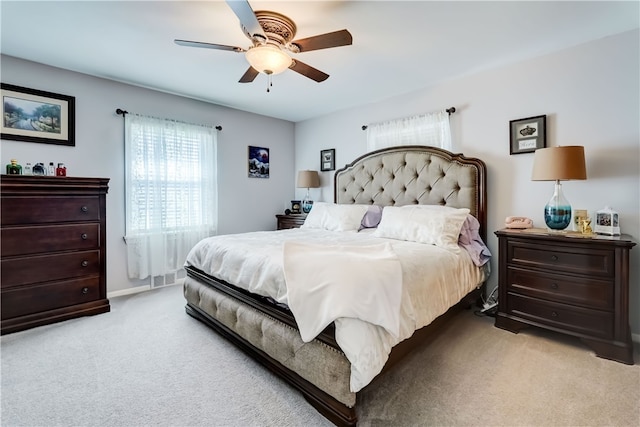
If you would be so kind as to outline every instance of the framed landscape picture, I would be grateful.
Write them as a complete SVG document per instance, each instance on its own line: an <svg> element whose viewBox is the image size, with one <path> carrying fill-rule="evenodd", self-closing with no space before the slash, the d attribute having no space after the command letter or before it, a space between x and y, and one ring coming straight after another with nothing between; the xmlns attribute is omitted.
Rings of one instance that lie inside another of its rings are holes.
<svg viewBox="0 0 640 427"><path fill-rule="evenodd" d="M75 146L75 97L1 83L2 107L2 117L1 138L9 140Z"/></svg>

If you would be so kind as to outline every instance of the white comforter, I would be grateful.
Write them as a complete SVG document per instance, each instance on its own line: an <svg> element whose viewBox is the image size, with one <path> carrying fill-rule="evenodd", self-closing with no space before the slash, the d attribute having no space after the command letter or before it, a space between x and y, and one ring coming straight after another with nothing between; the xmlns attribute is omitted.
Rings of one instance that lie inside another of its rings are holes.
<svg viewBox="0 0 640 427"><path fill-rule="evenodd" d="M283 265L286 284L288 305L296 320L301 337L304 342L310 342L316 337L330 324L340 318L356 318L382 327L394 337L398 337L400 325L400 309L402 294L402 267L390 243L368 245L332 244L322 244L293 241L285 241L283 247Z"/></svg>
<svg viewBox="0 0 640 427"><path fill-rule="evenodd" d="M352 392L357 392L369 383L382 369L393 346L412 335L414 331L428 324L484 281L483 269L476 266L464 249L455 253L431 245L372 237L370 232L336 232L313 229L289 229L285 230L214 236L200 241L187 256L186 265L195 267L211 275L257 294L270 297L283 304L288 304L287 291L283 269L283 246L285 241L311 242L315 244L369 246L375 244L390 243L401 264L403 279L400 312L399 334L395 337L383 327L351 317L338 318L335 322L336 341L351 363L350 387Z"/></svg>

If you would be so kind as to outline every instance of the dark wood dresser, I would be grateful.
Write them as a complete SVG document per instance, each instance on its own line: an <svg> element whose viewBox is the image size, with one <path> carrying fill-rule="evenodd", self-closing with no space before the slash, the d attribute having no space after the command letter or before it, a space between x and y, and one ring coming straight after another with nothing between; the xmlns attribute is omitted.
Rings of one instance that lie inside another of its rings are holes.
<svg viewBox="0 0 640 427"><path fill-rule="evenodd" d="M549 233L542 229L535 230L502 230L495 232L499 240L499 298L495 326L514 332L531 325L576 336L594 350L597 356L634 365L633 348L629 323L629 251L636 244L629 236L600 236L584 237L577 233Z"/></svg>
<svg viewBox="0 0 640 427"><path fill-rule="evenodd" d="M106 198L109 179L91 178L3 175L0 179L1 224L0 265L1 334L5 334L81 316L109 312L110 306L106 294Z"/></svg>
<svg viewBox="0 0 640 427"><path fill-rule="evenodd" d="M306 218L307 214L290 214L288 215L276 215L277 221L277 230L295 228L299 228L304 222Z"/></svg>

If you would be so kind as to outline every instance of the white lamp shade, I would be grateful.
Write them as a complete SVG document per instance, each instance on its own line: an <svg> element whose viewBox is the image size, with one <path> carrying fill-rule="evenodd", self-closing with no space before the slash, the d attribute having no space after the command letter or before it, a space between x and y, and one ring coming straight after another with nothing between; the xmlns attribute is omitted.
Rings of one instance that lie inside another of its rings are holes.
<svg viewBox="0 0 640 427"><path fill-rule="evenodd" d="M320 184L318 172L314 170L302 170L304 171L299 171L297 181L297 188L319 188Z"/></svg>
<svg viewBox="0 0 640 427"><path fill-rule="evenodd" d="M277 47L269 44L252 47L246 51L245 56L250 65L257 71L267 74L278 74L286 70L291 65L292 61L291 57Z"/></svg>
<svg viewBox="0 0 640 427"><path fill-rule="evenodd" d="M587 180L584 151L584 147L580 146L561 146L559 147L542 148L535 151L533 171L531 179L535 181L579 180Z"/></svg>

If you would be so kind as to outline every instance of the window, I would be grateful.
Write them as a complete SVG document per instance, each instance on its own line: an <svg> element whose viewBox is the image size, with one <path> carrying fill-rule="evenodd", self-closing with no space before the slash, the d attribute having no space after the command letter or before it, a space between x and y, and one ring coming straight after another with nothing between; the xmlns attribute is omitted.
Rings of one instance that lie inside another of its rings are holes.
<svg viewBox="0 0 640 427"><path fill-rule="evenodd" d="M216 159L217 131L212 127L185 123L127 113L125 117L126 199L126 235L129 277L141 279L172 273L182 268L187 252L201 239L215 234L217 230L217 198Z"/></svg>
<svg viewBox="0 0 640 427"><path fill-rule="evenodd" d="M450 151L452 147L451 140L451 133L449 119L449 113L445 111L444 111L409 117L385 122L368 125L367 130L367 151L371 151L391 146L412 145L427 145L445 149Z"/></svg>

